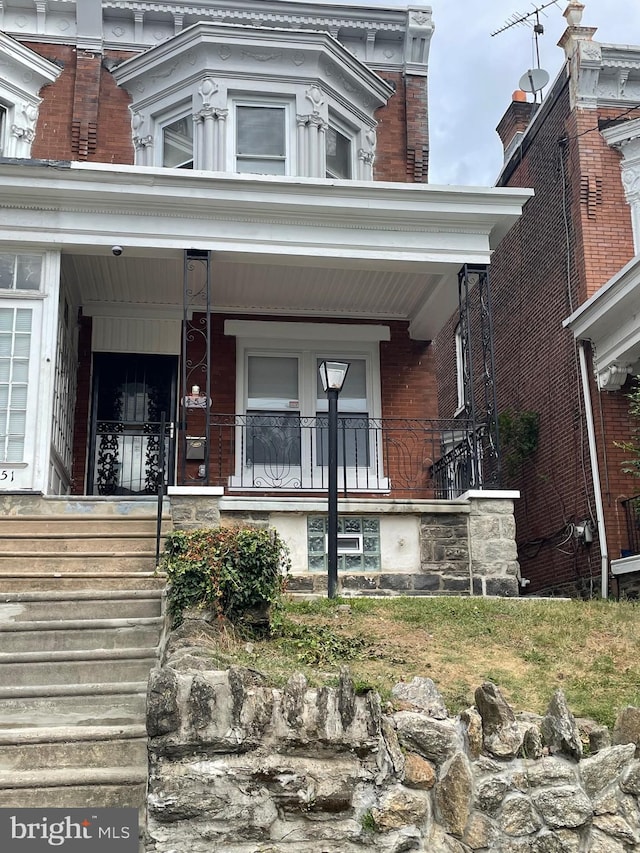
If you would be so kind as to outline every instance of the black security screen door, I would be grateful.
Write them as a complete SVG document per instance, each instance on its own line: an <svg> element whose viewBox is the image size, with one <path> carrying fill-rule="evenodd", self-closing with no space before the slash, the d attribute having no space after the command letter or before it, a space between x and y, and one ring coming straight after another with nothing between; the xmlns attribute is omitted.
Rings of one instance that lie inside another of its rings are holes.
<svg viewBox="0 0 640 853"><path fill-rule="evenodd" d="M176 406L177 359L171 356L128 354L94 354L94 373L88 493L99 495L141 495L157 493L160 440L160 423L163 412L167 425L165 432L165 482L173 470L174 448L172 423Z"/></svg>

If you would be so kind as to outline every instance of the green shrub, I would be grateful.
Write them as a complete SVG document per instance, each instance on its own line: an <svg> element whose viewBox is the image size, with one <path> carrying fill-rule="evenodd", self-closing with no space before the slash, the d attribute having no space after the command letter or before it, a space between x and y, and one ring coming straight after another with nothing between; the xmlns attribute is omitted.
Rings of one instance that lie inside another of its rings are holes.
<svg viewBox="0 0 640 853"><path fill-rule="evenodd" d="M236 622L249 609L276 603L283 592L290 565L287 546L275 530L247 528L212 528L189 531L175 531L167 537L162 566L167 574L169 582L168 598L170 615L174 626L181 622L184 608L200 605Z"/></svg>

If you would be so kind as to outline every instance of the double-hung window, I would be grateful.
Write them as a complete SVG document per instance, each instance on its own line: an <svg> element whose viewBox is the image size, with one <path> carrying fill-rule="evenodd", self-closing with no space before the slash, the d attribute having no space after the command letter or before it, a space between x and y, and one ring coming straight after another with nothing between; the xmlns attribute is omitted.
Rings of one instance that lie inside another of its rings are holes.
<svg viewBox="0 0 640 853"><path fill-rule="evenodd" d="M248 354L246 364L247 393L246 412L245 465L253 468L255 485L261 484L285 487L299 482L301 470L301 426L299 412L299 357L295 355L274 355Z"/></svg>
<svg viewBox="0 0 640 853"><path fill-rule="evenodd" d="M328 402L319 377L319 365L324 359L349 362L349 370L338 400L338 463L349 488L368 490L388 489L388 482L384 479L381 447L379 345L389 327L337 327L334 340L313 340L315 324L265 323L258 321L226 321L225 332L247 335L238 339L236 471L230 482L231 488L252 489L326 489L328 456ZM365 329L360 340L349 341L349 329ZM332 327L319 324L325 330Z"/></svg>
<svg viewBox="0 0 640 853"><path fill-rule="evenodd" d="M338 465L353 469L368 469L370 464L370 425L369 402L367 394L367 361L361 358L351 358L346 378L338 399ZM316 403L317 421L317 449L318 461L321 466L326 466L328 457L328 401L317 369L317 399ZM316 363L318 369L322 359L318 359Z"/></svg>
<svg viewBox="0 0 640 853"><path fill-rule="evenodd" d="M326 177L333 178L351 179L353 170L352 165L352 138L331 124L326 131Z"/></svg>
<svg viewBox="0 0 640 853"><path fill-rule="evenodd" d="M41 315L41 299L29 299L41 292L43 255L0 252L0 465L24 462L26 458L27 422L27 406L33 380L33 371L37 366L37 336ZM17 298L22 293L26 299ZM8 476L5 470L3 476Z"/></svg>
<svg viewBox="0 0 640 853"><path fill-rule="evenodd" d="M163 166L170 168L194 169L194 152L193 121L191 116L184 116L164 126L162 135L163 153Z"/></svg>
<svg viewBox="0 0 640 853"><path fill-rule="evenodd" d="M288 144L287 119L288 111L287 104L243 103L236 102L234 111L235 125L235 172L245 173L281 175L287 174Z"/></svg>

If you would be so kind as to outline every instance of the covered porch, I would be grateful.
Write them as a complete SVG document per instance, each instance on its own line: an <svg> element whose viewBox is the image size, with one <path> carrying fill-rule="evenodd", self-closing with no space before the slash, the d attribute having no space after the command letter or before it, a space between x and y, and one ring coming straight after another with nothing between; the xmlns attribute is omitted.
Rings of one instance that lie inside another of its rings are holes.
<svg viewBox="0 0 640 853"><path fill-rule="evenodd" d="M156 493L159 484L168 487L172 506L186 499L213 501L204 515L241 520L253 515L286 528L296 549L306 542L299 567L307 569L320 562L320 509L326 489L326 399L320 389L317 366L322 359L340 359L351 365L339 408L340 512L358 527L358 565L363 573L373 566L364 543L373 543L379 572L397 559L410 538L403 570L415 575L443 560L469 577L468 545L451 558L431 556L422 544L423 517L441 502L440 513L470 489L499 488L490 352L487 341L469 341L470 311L482 311L490 321L487 269L492 249L517 219L530 192L208 173L137 167L13 162L0 165L4 190L0 205L0 251L20 265L23 255L44 257L40 288L28 295L15 286L10 297L35 308L31 334L40 351L29 363L26 433L22 460L5 463L12 474L10 490L119 499ZM439 413L430 341L456 311L461 315L464 404L456 413ZM471 359L481 359L489 380L473 394ZM501 536L512 545L511 495L487 494L508 503ZM457 530L468 529L469 502L461 513L455 508ZM355 568L356 555L344 555L344 569ZM517 564L509 557L511 578Z"/></svg>

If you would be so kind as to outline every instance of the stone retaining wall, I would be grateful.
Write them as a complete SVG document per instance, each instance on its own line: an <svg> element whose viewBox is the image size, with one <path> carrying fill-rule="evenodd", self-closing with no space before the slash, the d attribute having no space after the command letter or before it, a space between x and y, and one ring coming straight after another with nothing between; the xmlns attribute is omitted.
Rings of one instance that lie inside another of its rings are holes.
<svg viewBox="0 0 640 853"><path fill-rule="evenodd" d="M346 668L337 687L310 688L301 674L292 675L284 689L273 689L258 672L246 669L210 670L203 650L183 642L172 642L166 667L153 671L149 688L148 719L150 754L147 852L157 853L341 853L422 851L426 853L631 853L640 849L640 709L630 708L621 713L611 740L607 729L586 723L580 729L558 691L545 717L514 715L495 685L487 683L477 689L475 706L458 716L450 716L432 681L420 678L394 687L393 705L382 706L379 695L372 691L357 696Z"/></svg>

